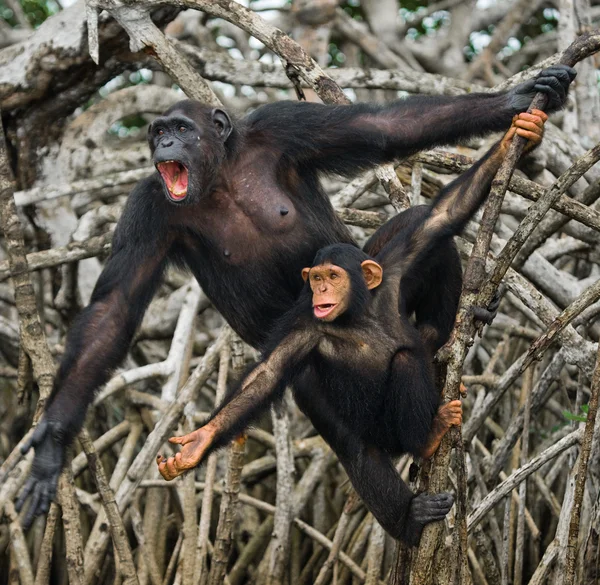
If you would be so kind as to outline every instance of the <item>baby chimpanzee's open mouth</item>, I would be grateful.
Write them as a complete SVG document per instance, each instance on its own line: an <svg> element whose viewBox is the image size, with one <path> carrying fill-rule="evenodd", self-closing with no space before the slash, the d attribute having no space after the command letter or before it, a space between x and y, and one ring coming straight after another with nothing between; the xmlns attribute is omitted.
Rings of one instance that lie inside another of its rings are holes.
<svg viewBox="0 0 600 585"><path fill-rule="evenodd" d="M331 313L338 304L327 303L314 306L314 314L317 318L321 319L325 317Z"/></svg>
<svg viewBox="0 0 600 585"><path fill-rule="evenodd" d="M170 196L173 200L178 201L182 200L187 196L188 180L188 170L184 165L176 161L166 161L155 164L166 186Z"/></svg>

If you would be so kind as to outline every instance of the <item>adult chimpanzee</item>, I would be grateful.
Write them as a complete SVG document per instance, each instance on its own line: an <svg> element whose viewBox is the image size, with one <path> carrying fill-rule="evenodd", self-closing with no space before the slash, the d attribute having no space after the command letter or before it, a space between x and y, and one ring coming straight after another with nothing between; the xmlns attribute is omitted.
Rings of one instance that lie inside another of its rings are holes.
<svg viewBox="0 0 600 585"><path fill-rule="evenodd" d="M310 262L319 248L335 242L353 243L350 234L336 216L317 179L320 171L352 175L362 169L439 144L455 143L467 137L507 128L514 114L525 111L537 90L548 94L551 110L562 107L574 70L556 65L508 92L447 97L413 97L382 106L369 105L331 106L309 103L280 102L262 107L235 124L225 112L189 100L178 103L151 124L148 137L157 173L137 184L130 196L114 236L113 251L99 279L89 304L72 326L53 391L43 417L27 447L36 446L32 471L18 504L32 493L31 514L45 510L52 499L66 448L80 428L94 391L107 380L111 370L121 362L168 263L188 266L218 310L246 342L263 349L272 322L292 306L303 285L299 270ZM458 278L455 272L444 269L418 291L423 307L432 299L427 312L427 326L447 332L456 300L441 294L448 280ZM423 319L423 311L417 311L417 320Z"/></svg>
<svg viewBox="0 0 600 585"><path fill-rule="evenodd" d="M297 302L275 327L267 357L252 372L203 427L183 437L169 439L184 448L169 460L157 457L160 472L168 481L197 465L208 452L227 443L290 384L297 403L338 456L359 496L388 533L411 544L417 544L424 524L443 519L454 502L450 493L413 495L395 469L391 457L406 452L418 455L434 451L451 423L461 423L460 401L439 409L447 424L431 430L441 397L432 377L430 356L418 330L411 324L408 303L419 283L423 267L427 268L432 251L458 233L484 200L515 132L529 139L528 148L540 142L546 114L538 110L517 116L508 133L472 168L441 191L431 207L424 207L421 219L392 237L374 258L350 244L331 244L318 252L310 268L301 270L306 284Z"/></svg>

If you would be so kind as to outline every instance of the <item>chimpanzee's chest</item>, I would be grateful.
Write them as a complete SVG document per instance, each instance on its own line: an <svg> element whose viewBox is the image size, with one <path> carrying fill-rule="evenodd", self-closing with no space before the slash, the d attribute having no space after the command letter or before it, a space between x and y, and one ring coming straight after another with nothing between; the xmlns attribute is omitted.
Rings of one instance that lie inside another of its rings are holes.
<svg viewBox="0 0 600 585"><path fill-rule="evenodd" d="M304 230L301 216L287 194L275 186L265 183L247 183L242 181L238 188L245 191L216 191L210 195L211 199L198 216L191 219L194 226L215 249L217 253L222 253L227 263L235 265L262 257L270 251L291 246L301 239Z"/></svg>
<svg viewBox="0 0 600 585"><path fill-rule="evenodd" d="M396 341L390 337L380 332L376 335L365 332L357 331L344 335L344 330L335 335L325 335L318 344L317 351L321 359L331 368L341 367L348 371L350 377L356 374L365 375L370 375L380 374L388 369L396 350Z"/></svg>

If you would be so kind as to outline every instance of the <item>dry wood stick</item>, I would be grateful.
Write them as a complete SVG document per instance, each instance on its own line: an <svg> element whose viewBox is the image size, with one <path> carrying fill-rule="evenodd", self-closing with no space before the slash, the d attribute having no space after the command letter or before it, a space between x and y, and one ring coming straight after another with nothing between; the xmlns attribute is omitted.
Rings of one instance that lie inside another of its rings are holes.
<svg viewBox="0 0 600 585"><path fill-rule="evenodd" d="M28 548L18 515L14 507L13 503L9 501L5 503L4 510L10 522L9 527L10 538L12 557L17 567L21 585L34 585L33 573Z"/></svg>
<svg viewBox="0 0 600 585"><path fill-rule="evenodd" d="M600 390L600 347L599 350L596 368L592 379L590 399L588 405L588 410L579 458L573 505L570 518L565 566L566 573L565 578L565 585L574 585L575 580L578 546L579 526L588 467L597 415Z"/></svg>
<svg viewBox="0 0 600 585"><path fill-rule="evenodd" d="M326 560L323 564L313 585L325 585L330 573L338 559L340 553L342 542L349 524L351 513L349 504L353 504L356 496L354 492L349 496L348 500L352 499L352 502L347 501L344 507L334 534L332 545L328 556Z"/></svg>
<svg viewBox="0 0 600 585"><path fill-rule="evenodd" d="M162 581L160 575L160 571L153 553L147 546L143 528L143 521L137 503L133 502L130 507L130 511L132 523L132 527L147 568L152 585L162 585Z"/></svg>
<svg viewBox="0 0 600 585"><path fill-rule="evenodd" d="M526 491L527 482L523 481L519 487L519 499L515 551L514 572L513 585L522 585L523 558L525 545L525 512L527 489ZM531 411L532 394L531 389L533 385L534 371L535 368L531 367L526 371L521 390L521 405L524 409L523 429L521 441L520 464L521 467L527 463L529 452L530 417Z"/></svg>
<svg viewBox="0 0 600 585"><path fill-rule="evenodd" d="M110 486L102 464L99 459L90 436L85 428L79 432L79 440L89 462L89 468L94 479L107 517L115 549L118 556L120 569L124 585L139 585L133 557L122 518L116 501L114 492Z"/></svg>
<svg viewBox="0 0 600 585"><path fill-rule="evenodd" d="M70 464L71 457L70 454L59 478L59 484L60 504L62 511L62 519L65 541L67 571L70 585L82 585L84 580L83 539L81 532L81 527L79 511L79 505L75 495L75 489L73 476Z"/></svg>
<svg viewBox="0 0 600 585"><path fill-rule="evenodd" d="M209 540L209 533L211 521L213 497L217 466L217 453L212 453L208 459L205 475L205 487L202 500L196 549L195 582L202 585L207 582L208 574L206 562ZM215 407L220 404L226 392L229 363L231 355L231 344L226 344L221 351L215 400Z"/></svg>
<svg viewBox="0 0 600 585"><path fill-rule="evenodd" d="M280 404L272 407L272 418L274 435L276 443L277 480L276 491L276 508L274 516L274 526L269 547L270 551L265 556L267 567L267 585L283 585L285 581L285 570L288 565L293 511L294 465L294 457L290 434L289 410L290 406L289 389Z"/></svg>
<svg viewBox="0 0 600 585"><path fill-rule="evenodd" d="M49 582L52 563L53 544L55 531L60 512L60 507L54 502L50 505L50 509L46 519L46 524L40 552L38 564L36 570L35 585L47 585Z"/></svg>
<svg viewBox="0 0 600 585"><path fill-rule="evenodd" d="M530 475L546 463L581 440L582 433L579 429L571 433L544 451L514 472L505 480L493 489L481 502L477 508L470 513L467 519L468 532L470 532L496 504Z"/></svg>
<svg viewBox="0 0 600 585"><path fill-rule="evenodd" d="M34 378L38 385L40 394L33 422L37 422L43 411L45 403L51 393L55 368L53 359L49 350L37 307L35 294L29 274L22 227L16 209L14 198L14 184L3 127L0 120L0 226L4 234L10 272L13 281L15 302L19 316L21 344L31 361Z"/></svg>
<svg viewBox="0 0 600 585"><path fill-rule="evenodd" d="M240 488L241 474L245 452L246 435L242 435L233 441L229 449L229 456L224 493L222 497L218 525L214 545L211 568L208 580L208 585L221 585L225 576L231 548L233 535L233 523L235 516ZM231 334L231 352L233 369L236 375L236 381L240 377L244 368L244 350L243 343L237 334Z"/></svg>

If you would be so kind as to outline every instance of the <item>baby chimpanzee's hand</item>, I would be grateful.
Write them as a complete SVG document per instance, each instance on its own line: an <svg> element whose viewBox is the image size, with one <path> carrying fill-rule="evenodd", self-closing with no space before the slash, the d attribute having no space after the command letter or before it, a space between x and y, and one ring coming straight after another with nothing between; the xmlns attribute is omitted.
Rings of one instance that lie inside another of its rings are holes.
<svg viewBox="0 0 600 585"><path fill-rule="evenodd" d="M501 148L506 151L516 134L528 140L523 152L529 152L541 143L543 135L543 127L548 118L547 114L540 110L533 109L531 113L521 113L515 116L511 126L501 141Z"/></svg>
<svg viewBox="0 0 600 585"><path fill-rule="evenodd" d="M186 471L197 466L202 460L213 441L214 433L209 424L181 437L170 437L169 442L173 444L181 444L183 449L174 456L165 459L161 454L157 454L157 463L161 474L165 480L169 481L181 475Z"/></svg>

